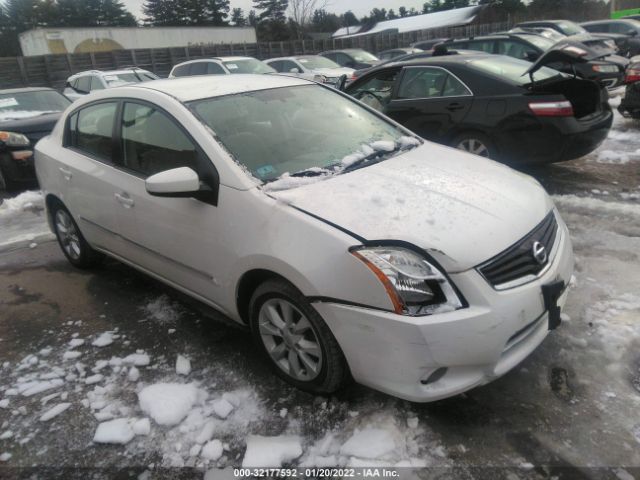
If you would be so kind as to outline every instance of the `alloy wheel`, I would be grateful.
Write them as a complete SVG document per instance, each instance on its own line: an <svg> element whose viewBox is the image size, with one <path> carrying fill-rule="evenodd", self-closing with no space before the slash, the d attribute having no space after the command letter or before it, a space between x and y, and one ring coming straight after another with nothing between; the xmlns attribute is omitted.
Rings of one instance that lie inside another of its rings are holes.
<svg viewBox="0 0 640 480"><path fill-rule="evenodd" d="M320 374L323 364L323 355L318 337L308 318L289 301L279 298L273 298L266 301L261 307L259 313L259 334L267 352L279 368L295 380L302 381L310 381L314 379Z"/></svg>
<svg viewBox="0 0 640 480"><path fill-rule="evenodd" d="M69 257L75 260L79 259L81 254L81 246L78 232L69 214L65 210L59 209L56 213L56 230L58 234L59 241L62 247Z"/></svg>
<svg viewBox="0 0 640 480"><path fill-rule="evenodd" d="M466 138L459 142L456 148L482 157L488 158L490 157L489 150L485 144L481 141L475 138Z"/></svg>

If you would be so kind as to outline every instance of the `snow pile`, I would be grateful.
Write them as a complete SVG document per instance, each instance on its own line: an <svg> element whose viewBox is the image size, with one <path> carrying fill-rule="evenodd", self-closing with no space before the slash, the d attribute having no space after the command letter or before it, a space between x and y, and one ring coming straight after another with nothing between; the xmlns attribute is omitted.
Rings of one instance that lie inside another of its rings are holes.
<svg viewBox="0 0 640 480"><path fill-rule="evenodd" d="M140 408L152 418L158 425L170 426L179 424L188 414L199 397L199 391L195 384L178 384L162 383L148 386L138 393Z"/></svg>
<svg viewBox="0 0 640 480"><path fill-rule="evenodd" d="M125 444L131 441L135 435L132 425L132 420L124 418L120 418L104 422L99 424L92 441L96 443L121 444Z"/></svg>
<svg viewBox="0 0 640 480"><path fill-rule="evenodd" d="M40 417L40 421L46 422L56 417L71 407L71 403L60 403L52 408L46 412Z"/></svg>
<svg viewBox="0 0 640 480"><path fill-rule="evenodd" d="M296 459L302 455L301 439L297 436L266 437L257 435L250 435L247 439L247 448L242 463L242 468L253 467L279 467Z"/></svg>
<svg viewBox="0 0 640 480"><path fill-rule="evenodd" d="M0 246L4 249L20 244L31 245L35 246L39 243L53 239L53 235L50 231L44 213L44 201L41 192L33 191L26 191L13 198L0 200Z"/></svg>
<svg viewBox="0 0 640 480"><path fill-rule="evenodd" d="M190 359L182 355L178 355L176 361L176 374L181 375L188 376L191 371L191 364Z"/></svg>
<svg viewBox="0 0 640 480"><path fill-rule="evenodd" d="M44 208L44 200L41 191L26 191L13 198L5 199L0 206L0 218L14 216L26 211L42 211Z"/></svg>
<svg viewBox="0 0 640 480"><path fill-rule="evenodd" d="M113 332L104 332L98 336L92 343L93 346L98 347L104 347L112 344L114 340Z"/></svg>
<svg viewBox="0 0 640 480"><path fill-rule="evenodd" d="M610 164L624 164L630 162L630 157L628 153L614 151L612 150L600 150L598 154L596 161L599 163Z"/></svg>
<svg viewBox="0 0 640 480"><path fill-rule="evenodd" d="M164 294L146 304L142 309L148 320L152 320L161 324L175 323L179 318L181 314L181 310L178 304L170 299L168 295Z"/></svg>

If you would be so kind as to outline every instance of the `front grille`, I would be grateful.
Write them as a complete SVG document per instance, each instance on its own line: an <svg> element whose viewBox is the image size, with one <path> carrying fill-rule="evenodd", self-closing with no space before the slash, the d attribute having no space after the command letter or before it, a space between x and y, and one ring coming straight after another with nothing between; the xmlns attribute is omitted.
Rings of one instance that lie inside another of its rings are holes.
<svg viewBox="0 0 640 480"><path fill-rule="evenodd" d="M546 216L544 220L522 239L511 247L477 268L480 272L491 285L497 288L529 276L537 276L546 266L550 260L551 251L556 237L558 225L553 211ZM546 253L546 259L542 260L540 254L537 260L533 253L536 242L542 245Z"/></svg>

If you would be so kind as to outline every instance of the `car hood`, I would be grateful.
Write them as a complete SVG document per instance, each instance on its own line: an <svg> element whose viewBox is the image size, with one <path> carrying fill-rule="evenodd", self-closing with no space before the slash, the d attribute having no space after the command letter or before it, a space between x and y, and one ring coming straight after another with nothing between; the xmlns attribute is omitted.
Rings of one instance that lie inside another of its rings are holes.
<svg viewBox="0 0 640 480"><path fill-rule="evenodd" d="M25 112L22 118L8 119L0 117L0 130L25 134L29 139L33 145L41 138L49 134L52 130L63 112L41 112L41 114L32 114L35 112Z"/></svg>
<svg viewBox="0 0 640 480"><path fill-rule="evenodd" d="M554 206L538 181L498 163L447 147L427 142L422 146L382 162L341 175L332 176L325 180L269 194L279 200L370 241L379 240L396 240L409 242L428 251L451 273L467 270L489 259L515 243L533 229Z"/></svg>

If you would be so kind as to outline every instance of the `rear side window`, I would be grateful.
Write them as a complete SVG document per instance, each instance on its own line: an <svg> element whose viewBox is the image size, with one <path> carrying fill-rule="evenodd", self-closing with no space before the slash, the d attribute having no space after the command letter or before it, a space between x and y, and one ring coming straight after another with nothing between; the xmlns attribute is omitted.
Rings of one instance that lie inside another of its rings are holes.
<svg viewBox="0 0 640 480"><path fill-rule="evenodd" d="M113 102L108 102L89 106L77 112L70 118L69 125L69 133L68 137L69 145L91 155L100 159L109 160L112 158L112 147L113 143L112 138L114 120L117 108L117 103Z"/></svg>
<svg viewBox="0 0 640 480"><path fill-rule="evenodd" d="M292 70L293 69L297 70L296 74L297 73L301 73L302 71L298 65L294 62L289 60L286 60L282 61L282 68L284 72L289 72L293 73Z"/></svg>
<svg viewBox="0 0 640 480"><path fill-rule="evenodd" d="M218 64L214 62L207 62L207 74L211 74L215 75L220 74L224 74L226 73L224 69Z"/></svg>
<svg viewBox="0 0 640 480"><path fill-rule="evenodd" d="M183 65L175 67L172 72L172 75L175 77L189 76L189 70L190 66L188 63L187 65Z"/></svg>
<svg viewBox="0 0 640 480"><path fill-rule="evenodd" d="M511 40L507 40L503 41L499 41L497 54L506 55L515 58L526 60L534 57L531 56L536 54L535 50L523 43Z"/></svg>
<svg viewBox="0 0 640 480"><path fill-rule="evenodd" d="M472 41L468 42L468 44L465 48L472 50L480 51L488 53L494 53L494 40L485 40L483 41Z"/></svg>
<svg viewBox="0 0 640 480"><path fill-rule="evenodd" d="M270 62L267 64L278 72L282 73L284 71L283 68L283 62L278 60L276 61Z"/></svg>
<svg viewBox="0 0 640 480"><path fill-rule="evenodd" d="M607 24L591 24L593 25L588 25L584 28L591 32L599 32L606 33L610 32L609 25Z"/></svg>
<svg viewBox="0 0 640 480"><path fill-rule="evenodd" d="M167 170L182 167L189 167L198 172L197 159L198 155L196 147L181 129L164 113L146 105L127 102L124 106L122 128L123 154L123 163L125 167L143 175L147 176Z"/></svg>
<svg viewBox="0 0 640 480"><path fill-rule="evenodd" d="M430 68L410 68L406 70L399 88L397 97L400 99L414 99L438 97L442 96L448 74L445 70Z"/></svg>

